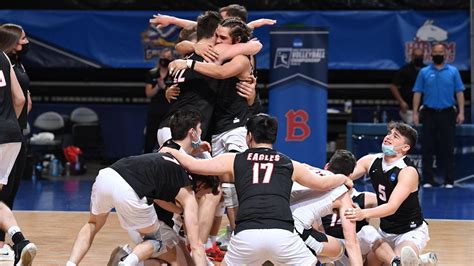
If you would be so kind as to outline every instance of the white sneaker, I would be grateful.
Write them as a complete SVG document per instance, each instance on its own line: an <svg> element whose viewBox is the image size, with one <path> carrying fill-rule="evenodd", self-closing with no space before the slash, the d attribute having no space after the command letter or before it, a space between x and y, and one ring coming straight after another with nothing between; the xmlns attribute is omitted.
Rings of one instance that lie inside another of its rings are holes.
<svg viewBox="0 0 474 266"><path fill-rule="evenodd" d="M0 261L14 261L15 257L14 256L14 252L8 244L6 244L1 248L0 249Z"/></svg>
<svg viewBox="0 0 474 266"><path fill-rule="evenodd" d="M417 255L414 250L410 247L408 246L406 246L402 248L400 257L401 263L402 266L418 266L419 264L419 259Z"/></svg>
<svg viewBox="0 0 474 266"><path fill-rule="evenodd" d="M437 265L438 261L438 260L437 256L435 252L430 252L423 254L419 256L420 258L421 265L426 266L431 265L429 266L433 266Z"/></svg>

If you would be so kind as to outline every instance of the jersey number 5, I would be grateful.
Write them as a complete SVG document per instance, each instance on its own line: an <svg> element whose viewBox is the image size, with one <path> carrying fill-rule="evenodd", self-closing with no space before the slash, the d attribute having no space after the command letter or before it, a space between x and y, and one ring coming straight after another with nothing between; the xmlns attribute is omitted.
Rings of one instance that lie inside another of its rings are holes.
<svg viewBox="0 0 474 266"><path fill-rule="evenodd" d="M265 170L263 180L261 183L269 183L270 181L274 166L274 164L272 163L254 163L253 166L253 184L258 184L260 180L260 170Z"/></svg>
<svg viewBox="0 0 474 266"><path fill-rule="evenodd" d="M387 201L386 199L385 186L379 184L378 190L379 198L383 201Z"/></svg>

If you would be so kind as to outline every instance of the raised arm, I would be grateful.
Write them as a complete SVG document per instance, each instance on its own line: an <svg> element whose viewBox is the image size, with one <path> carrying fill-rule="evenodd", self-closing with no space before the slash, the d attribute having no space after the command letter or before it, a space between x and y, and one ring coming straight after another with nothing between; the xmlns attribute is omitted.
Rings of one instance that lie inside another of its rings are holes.
<svg viewBox="0 0 474 266"><path fill-rule="evenodd" d="M344 184L352 188L352 182L345 175L339 174L326 176L322 176L318 175L311 171L304 165L296 161L292 161L294 168L292 179L302 185L311 189L321 191L327 191L340 185Z"/></svg>
<svg viewBox="0 0 474 266"><path fill-rule="evenodd" d="M374 155L367 155L358 160L356 165L351 176L350 176L352 180L355 180L363 176L368 173L369 169L371 164L374 159Z"/></svg>
<svg viewBox="0 0 474 266"><path fill-rule="evenodd" d="M247 23L247 25L251 30L255 30L253 29L258 28L267 25L273 25L277 23L277 21L272 19L261 18Z"/></svg>
<svg viewBox="0 0 474 266"><path fill-rule="evenodd" d="M196 174L205 175L220 176L226 174L233 174L233 165L235 154L231 153L227 153L210 159L205 159L201 160L197 159L175 149L164 147L159 152L167 152L174 156L178 160L182 166L190 172Z"/></svg>
<svg viewBox="0 0 474 266"><path fill-rule="evenodd" d="M157 14L158 15L153 15L153 17L148 22L158 28L165 27L169 25L175 25L180 27L185 28L189 26L193 26L197 23L194 21L183 19L172 16L167 15Z"/></svg>

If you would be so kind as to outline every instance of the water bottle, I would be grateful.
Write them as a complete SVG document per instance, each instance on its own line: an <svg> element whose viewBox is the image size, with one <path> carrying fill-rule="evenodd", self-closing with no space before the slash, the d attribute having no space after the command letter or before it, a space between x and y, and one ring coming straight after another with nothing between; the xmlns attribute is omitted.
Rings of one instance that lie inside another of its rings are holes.
<svg viewBox="0 0 474 266"><path fill-rule="evenodd" d="M50 165L50 172L51 176L59 176L59 160L57 159L53 159L52 163Z"/></svg>
<svg viewBox="0 0 474 266"><path fill-rule="evenodd" d="M346 102L345 100L344 107L344 112L349 113L349 114L352 113L352 100L347 100Z"/></svg>
<svg viewBox="0 0 474 266"><path fill-rule="evenodd" d="M71 170L71 166L70 162L66 162L65 167L65 176L68 177L71 175L71 171L69 170Z"/></svg>

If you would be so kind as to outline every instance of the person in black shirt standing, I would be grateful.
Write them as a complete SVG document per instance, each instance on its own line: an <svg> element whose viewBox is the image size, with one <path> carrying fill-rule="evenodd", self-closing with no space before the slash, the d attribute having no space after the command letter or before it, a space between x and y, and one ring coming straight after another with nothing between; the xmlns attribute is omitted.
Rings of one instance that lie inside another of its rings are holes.
<svg viewBox="0 0 474 266"><path fill-rule="evenodd" d="M161 151L172 153L189 171L200 174L221 176L225 174L231 174L234 178L240 206L237 216L235 234L232 238L226 254L224 260L227 265L257 265L269 260L278 264L287 264L314 265L317 261L315 256L305 246L304 242L294 231L294 225L289 203L291 188L294 180L310 188L321 190L328 190L342 184L352 186L352 182L345 175L337 175L324 177L318 176L311 172L302 164L293 160L273 149L273 144L276 140L277 130L277 119L264 114L259 114L249 119L246 124L247 132L247 144L251 148L240 154L226 153L212 159L198 160L174 150L165 148Z"/></svg>
<svg viewBox="0 0 474 266"><path fill-rule="evenodd" d="M124 229L139 232L143 238L143 242L135 247L132 254L128 255L123 261L124 265L136 265L140 262L151 257L159 257L166 249L162 245L168 246L165 239L162 240L158 218L152 204L153 200L160 200L168 202L178 201L184 210L186 228L194 262L198 265L205 265L205 258L203 246L198 237L198 210L196 200L191 187L191 180L186 172L172 156L160 153L151 153L124 158L104 169L100 170L92 189L91 198L91 210L89 220L78 233L67 265L76 265L81 261L90 247L94 237L105 223L109 213L115 208L121 225Z"/></svg>
<svg viewBox="0 0 474 266"><path fill-rule="evenodd" d="M15 36L16 41L7 54L12 64L16 76L25 98L25 103L18 118L18 122L21 130L25 130L27 127L27 115L31 108L31 100L28 92L30 80L21 62L22 56L24 56L28 50L29 42L24 31L21 26L14 24L4 24L0 26L4 30L11 33ZM0 200L4 202L11 210L14 204L14 200L19 188L21 178L22 178L26 165L27 154L26 143L23 134L19 134L22 138L21 148L8 179L8 184L0 192ZM5 239L5 233L0 231L0 248L2 247Z"/></svg>
<svg viewBox="0 0 474 266"><path fill-rule="evenodd" d="M145 93L148 99L150 97L150 103L148 107L147 122L146 127L145 140L144 153L151 153L155 147L158 139L156 138L159 125L168 111L169 107L169 102L167 101L165 96L166 86L165 82L168 75L168 65L173 59L173 51L169 48L163 48L160 53L160 58L156 67L148 71L146 77Z"/></svg>
<svg viewBox="0 0 474 266"><path fill-rule="evenodd" d="M9 52L17 43L17 39L15 35L0 28L0 155L0 190L4 189L4 185L8 185L10 173L12 169L21 147L21 134L17 119L20 115L22 109L25 103L25 99L11 64L7 56L4 52ZM10 208L0 200L0 229L4 232L8 232L14 243L13 249L15 265L30 265L36 254L37 249L35 245L29 241L25 239Z"/></svg>
<svg viewBox="0 0 474 266"><path fill-rule="evenodd" d="M412 52L411 57L411 62L405 65L397 71L390 87L391 92L394 97L400 105L400 111L399 113L404 122L411 124L413 121L413 114L411 110L413 97L412 89L417 77L418 73L421 68L425 67L424 62L424 54L423 50L419 48L415 48Z"/></svg>
<svg viewBox="0 0 474 266"><path fill-rule="evenodd" d="M418 197L420 175L413 163L406 155L416 145L417 131L407 124L392 121L388 126L388 132L382 143L382 153L367 155L359 159L353 173L352 178L356 180L367 173L371 179L372 185L377 196L378 207L362 209L358 207L346 210L345 214L350 220L359 221L369 218L380 218L380 227L379 232L382 237L394 250L396 255L400 256L402 260L402 265L418 265L418 256L424 249L429 239L428 225L424 220Z"/></svg>

